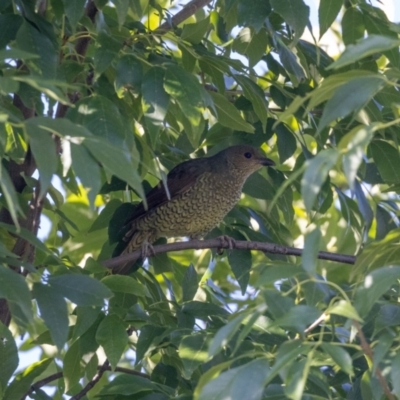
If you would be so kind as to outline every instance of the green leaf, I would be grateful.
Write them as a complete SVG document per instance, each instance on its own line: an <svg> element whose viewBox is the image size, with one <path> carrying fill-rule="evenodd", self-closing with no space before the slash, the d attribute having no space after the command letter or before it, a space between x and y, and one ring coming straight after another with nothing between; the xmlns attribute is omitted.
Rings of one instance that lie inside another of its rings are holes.
<svg viewBox="0 0 400 400"><path fill-rule="evenodd" d="M396 284L397 280L400 279L400 266L386 266L388 267L383 267L376 270L367 275L362 283L358 288L355 295L355 307L361 316L366 316L379 298L390 289L392 285Z"/></svg>
<svg viewBox="0 0 400 400"><path fill-rule="evenodd" d="M319 252L322 235L320 229L317 227L312 231L305 236L304 249L302 253L302 266L305 271L312 275L314 275L317 271L318 252Z"/></svg>
<svg viewBox="0 0 400 400"><path fill-rule="evenodd" d="M249 2L245 0L239 0L238 5L238 26L245 26L254 27L255 31L257 32L263 27L265 20L271 12L271 7L268 1L260 0L253 0Z"/></svg>
<svg viewBox="0 0 400 400"><path fill-rule="evenodd" d="M310 351L311 347L304 344L299 340L292 340L284 343L280 346L276 355L275 358L276 361L271 369L268 377L264 384L266 385L272 381L276 375L282 371L286 366L294 360L298 358L299 354L306 355Z"/></svg>
<svg viewBox="0 0 400 400"><path fill-rule="evenodd" d="M0 322L0 335L1 339L0 354L0 396L2 397L4 393L8 383L14 372L17 368L19 363L18 350L14 339L12 334L8 328Z"/></svg>
<svg viewBox="0 0 400 400"><path fill-rule="evenodd" d="M20 206L15 190L14 186L8 173L3 164L0 161L0 184L1 190L6 202L8 210L9 211L15 226L19 228L18 215L19 214L23 216L24 214Z"/></svg>
<svg viewBox="0 0 400 400"><path fill-rule="evenodd" d="M179 67L175 65L167 67L164 79L164 89L172 98L176 100L184 114L191 124L195 125L200 123L201 113L201 107L204 107L204 90L200 85L199 81L192 75Z"/></svg>
<svg viewBox="0 0 400 400"><path fill-rule="evenodd" d="M359 41L354 45L349 45L339 58L327 68L328 70L333 69L337 69L353 63L363 58L373 54L386 51L399 46L400 44L400 40L389 37L378 35L371 35L366 38Z"/></svg>
<svg viewBox="0 0 400 400"><path fill-rule="evenodd" d="M137 364L142 360L146 353L152 350L160 343L164 336L167 327L162 327L151 325L146 325L141 328L139 337L136 348L136 357L135 364Z"/></svg>
<svg viewBox="0 0 400 400"><path fill-rule="evenodd" d="M79 21L83 16L84 14L84 10L86 1L84 0L63 0L64 9L73 30L74 31L76 30L76 26Z"/></svg>
<svg viewBox="0 0 400 400"><path fill-rule="evenodd" d="M361 254L357 256L356 264L353 268L351 278L353 279L357 277L363 276L366 271L397 263L400 258L400 229L395 229L388 233L384 239L382 240L372 242L365 246Z"/></svg>
<svg viewBox="0 0 400 400"><path fill-rule="evenodd" d="M376 165L378 169L380 174L386 183L400 183L400 171L399 167L400 163L400 156L398 148L393 146L386 141L380 140L376 140L371 143L370 148Z"/></svg>
<svg viewBox="0 0 400 400"><path fill-rule="evenodd" d="M17 31L18 31L24 19L21 16L9 13L0 15L0 48L4 48L10 41L15 39ZM14 49L10 49L6 50L1 50L0 53L11 51L11 53ZM14 59L24 59L24 57L15 56ZM10 57L4 57L0 55L0 59L4 60ZM18 53L21 50L15 49Z"/></svg>
<svg viewBox="0 0 400 400"><path fill-rule="evenodd" d="M81 367L80 363L81 361L81 357L80 344L78 340L69 347L65 354L63 362L63 375L65 383L65 392L68 393L79 381L81 377Z"/></svg>
<svg viewBox="0 0 400 400"><path fill-rule="evenodd" d="M11 400L20 399L24 397L27 392L31 387L32 384L37 377L44 373L49 366L53 361L53 359L47 358L37 362L33 363L21 373L19 373L7 388L4 395L3 400Z"/></svg>
<svg viewBox="0 0 400 400"><path fill-rule="evenodd" d="M285 314L276 319L275 324L280 327L296 329L298 333L302 334L308 326L314 322L321 316L321 312L316 308L311 306L302 305L298 305L293 307Z"/></svg>
<svg viewBox="0 0 400 400"><path fill-rule="evenodd" d="M4 77L0 77L0 93L5 96L6 96L10 93L14 93L18 92L19 87L19 83L16 81L9 78Z"/></svg>
<svg viewBox="0 0 400 400"><path fill-rule="evenodd" d="M249 66L252 67L258 63L265 54L268 43L268 36L265 29L261 29L257 34L253 29L247 27L242 29L234 40L232 47L233 50L239 53L247 56L249 61Z"/></svg>
<svg viewBox="0 0 400 400"><path fill-rule="evenodd" d="M200 21L195 23L185 24L182 31L181 38L184 40L186 40L191 43L196 44L200 43L207 31L210 25L210 20L209 15L208 17Z"/></svg>
<svg viewBox="0 0 400 400"><path fill-rule="evenodd" d="M0 60L4 61L8 59L10 60L14 60L19 59L26 60L39 58L39 55L34 53L29 52L16 48L12 49L6 49L0 50Z"/></svg>
<svg viewBox="0 0 400 400"><path fill-rule="evenodd" d="M326 309L325 313L328 314L334 314L342 316L348 318L353 319L357 321L362 322L362 320L355 308L354 308L350 302L344 300L340 300L340 301L334 303L333 305Z"/></svg>
<svg viewBox="0 0 400 400"><path fill-rule="evenodd" d="M193 265L194 264L190 264L188 268L186 269L182 282L182 301L184 302L192 300L195 295L197 291L199 286L197 273Z"/></svg>
<svg viewBox="0 0 400 400"><path fill-rule="evenodd" d="M7 267L0 265L0 298L3 298L12 303L14 303L19 306L25 317L27 321L32 321L32 310L31 297L29 289L25 280L21 275Z"/></svg>
<svg viewBox="0 0 400 400"><path fill-rule="evenodd" d="M343 5L343 0L321 0L319 6L318 13L319 25L320 29L319 36L320 39L329 28L336 18L340 10Z"/></svg>
<svg viewBox="0 0 400 400"><path fill-rule="evenodd" d="M363 157L365 153L365 149L373 137L374 130L372 126L357 126L344 136L342 138L337 148L345 151L342 161L344 171L350 187L353 189L354 185L354 181L357 175L358 169L362 162Z"/></svg>
<svg viewBox="0 0 400 400"><path fill-rule="evenodd" d="M186 379L190 379L193 373L199 366L207 361L208 357L208 351L207 353L209 339L206 334L199 333L192 335L183 337L179 345L179 356L182 361L183 365L183 374Z"/></svg>
<svg viewBox="0 0 400 400"><path fill-rule="evenodd" d="M56 73L58 62L58 53L55 48L52 41L49 37L42 33L32 24L25 19L17 33L16 39L19 49L23 50L30 53L36 54L40 57L29 61L29 65L33 65L34 71L39 73L44 79L53 79L56 77Z"/></svg>
<svg viewBox="0 0 400 400"><path fill-rule="evenodd" d="M385 82L381 77L376 76L374 77L362 77L353 79L349 81L344 85L340 86L335 92L331 99L329 99L325 107L320 121L318 127L319 132L330 123L338 118L342 118L353 112L357 112L370 101L375 94L384 86Z"/></svg>
<svg viewBox="0 0 400 400"><path fill-rule="evenodd" d="M215 107L216 111L216 117L221 125L225 126L232 129L246 132L250 133L254 133L254 127L248 123L244 121L244 120L235 106L226 99L226 97L218 93L210 92L211 96L214 102Z"/></svg>
<svg viewBox="0 0 400 400"><path fill-rule="evenodd" d="M139 194L142 199L145 199L145 195L142 186L142 182L129 152L123 149L119 146L116 146L107 141L103 140L100 138L88 138L83 143L93 156L96 159L101 163L107 171L125 181Z"/></svg>
<svg viewBox="0 0 400 400"><path fill-rule="evenodd" d="M118 23L120 30L124 23L128 14L128 12L130 1L128 0L114 0L113 3L115 5L117 13Z"/></svg>
<svg viewBox="0 0 400 400"><path fill-rule="evenodd" d="M209 303L197 301L192 301L184 304L182 308L182 312L189 314L201 319L206 318L206 319L210 316L227 316L228 312L224 309L212 303Z"/></svg>
<svg viewBox="0 0 400 400"><path fill-rule="evenodd" d="M123 87L128 86L138 91L142 85L143 75L143 68L142 64L135 56L131 55L125 55L118 59L116 67L116 72L115 85L117 90Z"/></svg>
<svg viewBox="0 0 400 400"><path fill-rule="evenodd" d="M280 14L285 21L291 26L295 33L295 37L298 41L302 35L306 26L309 21L309 16L310 10L308 6L306 6L302 0L270 0L270 3L276 13Z"/></svg>
<svg viewBox="0 0 400 400"><path fill-rule="evenodd" d="M250 272L252 265L252 258L250 250L238 250L234 249L228 252L228 260L234 274L234 275L238 282L241 289L242 294L245 294L250 277Z"/></svg>
<svg viewBox="0 0 400 400"><path fill-rule="evenodd" d="M339 151L332 149L324 150L317 154L312 160L308 161L306 170L301 181L301 191L304 203L308 212L312 210L322 186L328 176L329 172L335 164L339 156Z"/></svg>
<svg viewBox="0 0 400 400"><path fill-rule="evenodd" d="M397 353L392 361L391 370L391 379L393 387L393 391L396 396L400 398L400 379L398 378L400 373L400 353Z"/></svg>
<svg viewBox="0 0 400 400"><path fill-rule="evenodd" d="M88 232L92 232L98 230L103 229L108 227L111 219L115 212L122 203L121 200L117 199L111 199L105 206L91 226Z"/></svg>
<svg viewBox="0 0 400 400"><path fill-rule="evenodd" d="M287 73L290 77L296 87L306 78L305 72L298 59L292 50L287 46L285 44L282 40L278 39L277 42L277 49L280 60Z"/></svg>
<svg viewBox="0 0 400 400"><path fill-rule="evenodd" d="M49 278L48 283L54 290L58 290L61 295L67 298L72 302L80 306L103 306L105 299L112 297L112 292L103 284L97 280L86 275L63 275L53 276Z"/></svg>
<svg viewBox="0 0 400 400"><path fill-rule="evenodd" d="M96 73L96 76L98 76L105 72L112 62L117 55L118 51L121 46L119 42L109 35L103 31L101 31L98 36L97 41L100 45L100 47L97 47L94 53L93 62L94 60L94 69Z"/></svg>
<svg viewBox="0 0 400 400"><path fill-rule="evenodd" d="M237 81L244 91L244 95L247 99L251 101L254 110L256 114L262 123L263 129L265 131L268 114L268 103L266 99L263 90L254 82L250 79L245 76L239 75L234 75L235 80Z"/></svg>
<svg viewBox="0 0 400 400"><path fill-rule="evenodd" d="M264 383L269 374L269 362L265 359L256 359L246 364L236 368L231 369L222 373L216 378L210 381L203 387L197 400L218 400L222 399L241 400L262 400L264 388Z"/></svg>
<svg viewBox="0 0 400 400"><path fill-rule="evenodd" d="M123 374L118 376L117 376L109 383L102 388L98 395L101 397L105 396L109 398L114 398L118 395L118 397L123 396L129 396L133 398L132 396L136 395L143 392L159 392L160 388L156 384L152 382L148 379L138 376Z"/></svg>
<svg viewBox="0 0 400 400"><path fill-rule="evenodd" d="M54 139L51 137L50 133L33 124L26 124L26 129L29 136L30 147L36 162L39 171L40 189L40 197L42 197L46 194L47 190L50 185L53 174L57 171L58 161Z"/></svg>
<svg viewBox="0 0 400 400"><path fill-rule="evenodd" d="M67 340L69 325L67 305L62 295L58 291L47 285L44 285L40 283L35 283L33 287L33 294L39 306L40 314L46 325L49 329L53 342L61 352Z"/></svg>
<svg viewBox="0 0 400 400"><path fill-rule="evenodd" d="M392 326L396 326L400 324L400 306L392 304L385 304L381 306L381 307L377 316L375 320L375 325L374 334L380 331Z"/></svg>
<svg viewBox="0 0 400 400"><path fill-rule="evenodd" d="M382 10L376 9L380 11L376 11L370 12L363 14L366 29L369 35L375 34L393 38L398 40L398 31L396 34L396 30L392 28L392 25L389 21L387 16L383 14ZM399 66L400 57L398 45L393 48L382 53L389 59L393 66Z"/></svg>
<svg viewBox="0 0 400 400"><path fill-rule="evenodd" d="M266 268L260 273L258 278L254 285L257 289L265 285L284 279L295 277L298 274L303 272L299 267L299 266L287 264L280 263L276 262L278 265Z"/></svg>
<svg viewBox="0 0 400 400"><path fill-rule="evenodd" d="M72 166L76 176L81 180L83 187L88 190L88 196L90 204L93 206L97 195L102 185L101 174L100 168L98 163L92 156L84 146L71 143L70 145L72 164ZM64 146L63 151L64 153L66 150Z"/></svg>
<svg viewBox="0 0 400 400"><path fill-rule="evenodd" d="M142 92L142 101L145 121L153 146L157 143L159 133L163 126L164 120L167 113L170 98L163 86L165 71L159 67L151 67L146 73L143 79L141 90Z"/></svg>
<svg viewBox="0 0 400 400"><path fill-rule="evenodd" d="M219 329L211 343L208 352L209 356L212 357L218 354L228 343L237 332L242 324L244 320L248 316L245 314L240 314L231 320L221 328Z"/></svg>
<svg viewBox="0 0 400 400"><path fill-rule="evenodd" d="M75 340L86 332L91 328L99 317L101 311L101 307L97 307L87 306L88 307L77 306L74 311L77 317L76 323L74 327L72 339Z"/></svg>
<svg viewBox="0 0 400 400"><path fill-rule="evenodd" d="M101 282L111 290L111 291L116 292L133 294L137 296L144 296L148 295L148 291L144 285L138 282L133 278L129 276L115 275L110 275L102 279Z"/></svg>
<svg viewBox="0 0 400 400"><path fill-rule="evenodd" d="M293 133L287 128L285 124L279 122L274 129L276 133L278 150L280 162L283 164L285 161L293 155L297 148L297 144L296 139Z"/></svg>
<svg viewBox="0 0 400 400"><path fill-rule="evenodd" d="M99 326L96 333L96 341L103 347L107 357L113 369L116 367L128 343L128 336L125 324L116 314L112 314L106 316L102 321Z"/></svg>
<svg viewBox="0 0 400 400"><path fill-rule="evenodd" d="M365 30L364 17L363 13L359 11L359 9L355 7L348 7L345 12L343 16L342 23L342 33L343 41L346 46L354 44L358 40L363 38Z"/></svg>
<svg viewBox="0 0 400 400"><path fill-rule="evenodd" d="M341 347L337 346L327 343L322 343L321 346L324 351L329 354L329 355L333 360L340 368L344 372L352 376L354 374L352 362L352 359L348 352Z"/></svg>

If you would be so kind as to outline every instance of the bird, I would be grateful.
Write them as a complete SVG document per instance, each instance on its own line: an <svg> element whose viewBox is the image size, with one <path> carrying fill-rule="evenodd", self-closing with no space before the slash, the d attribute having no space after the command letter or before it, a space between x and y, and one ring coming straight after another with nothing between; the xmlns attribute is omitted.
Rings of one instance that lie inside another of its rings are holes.
<svg viewBox="0 0 400 400"><path fill-rule="evenodd" d="M244 183L250 175L265 166L274 166L275 162L266 157L261 149L248 145L237 145L226 148L212 156L188 160L179 164L171 170L167 176L166 185L161 182L150 191L146 197L147 208L145 203L141 202L126 219L121 231L123 236L113 253L113 257L140 249L145 249L159 238L182 237L188 237L192 239L200 239L218 225L240 199ZM131 268L133 263L126 263L116 268L113 272L119 274L126 274Z"/></svg>

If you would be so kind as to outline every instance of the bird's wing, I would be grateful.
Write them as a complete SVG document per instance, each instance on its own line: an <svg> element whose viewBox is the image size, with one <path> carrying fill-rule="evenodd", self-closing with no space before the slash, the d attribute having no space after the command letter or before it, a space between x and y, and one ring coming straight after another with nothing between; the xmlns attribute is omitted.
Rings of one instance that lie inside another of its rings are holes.
<svg viewBox="0 0 400 400"><path fill-rule="evenodd" d="M148 212L185 192L187 190L194 185L198 178L202 173L207 172L208 166L207 160L203 159L194 159L183 162L171 170L167 176L167 185L170 197L168 197L164 184L161 182L146 195L147 203L147 209L145 209L143 202L138 205L126 221L126 224L130 224L135 220Z"/></svg>

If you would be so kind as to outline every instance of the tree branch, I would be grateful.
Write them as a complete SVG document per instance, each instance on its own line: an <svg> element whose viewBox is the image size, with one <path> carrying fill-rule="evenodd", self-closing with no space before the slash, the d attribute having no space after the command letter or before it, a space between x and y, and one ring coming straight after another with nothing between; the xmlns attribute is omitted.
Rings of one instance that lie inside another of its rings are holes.
<svg viewBox="0 0 400 400"><path fill-rule="evenodd" d="M55 380L61 379L63 376L63 372L61 371L47 377L40 380L32 384L30 388L20 400L25 400L27 396L33 393L42 387ZM138 376L142 377L146 379L150 379L150 376L146 374L126 368L120 367L116 367L114 372L119 372L131 375ZM103 372L112 370L110 366L107 366ZM103 366L98 366L99 371L104 367L104 363Z"/></svg>
<svg viewBox="0 0 400 400"><path fill-rule="evenodd" d="M192 240L185 242L177 242L153 246L150 256L173 251L206 249L210 249L214 248L219 249L230 249L230 243L223 237L205 240ZM302 249L295 248L266 242L242 241L234 241L235 249L242 250L257 250L273 254L300 256L302 255ZM142 250L136 250L136 251L113 258L102 262L104 266L111 269L121 265L127 262L134 262L142 257ZM318 252L318 258L321 259L350 264L354 264L356 260L355 256L325 252Z"/></svg>
<svg viewBox="0 0 400 400"><path fill-rule="evenodd" d="M371 363L373 363L373 352L370 346L365 337L360 324L358 321L353 320L353 324L357 331L360 341L361 346L366 356L370 359ZM396 400L390 389L386 380L378 366L376 366L376 374L379 381L386 396L390 400Z"/></svg>
<svg viewBox="0 0 400 400"><path fill-rule="evenodd" d="M104 363L99 369L97 374L94 376L92 380L88 382L86 386L77 394L69 399L72 400L79 400L89 392L99 381L103 375L106 370L110 367L108 359L104 362Z"/></svg>
<svg viewBox="0 0 400 400"><path fill-rule="evenodd" d="M77 42L75 48L75 54L70 59L80 62L86 54L91 38L89 34L82 36ZM94 24L96 15L98 10L93 0L89 0L86 6L85 14ZM64 117L69 107L69 106L64 104L58 103L56 114L56 118L60 118ZM80 97L80 93L76 92L68 96L72 104L76 103ZM86 28L83 30L87 32Z"/></svg>
<svg viewBox="0 0 400 400"><path fill-rule="evenodd" d="M169 20L165 22L158 27L154 33L159 34L165 33L172 29L173 27L178 25L185 20L197 12L198 9L202 8L212 2L211 0L192 0L184 6L184 8L176 14Z"/></svg>

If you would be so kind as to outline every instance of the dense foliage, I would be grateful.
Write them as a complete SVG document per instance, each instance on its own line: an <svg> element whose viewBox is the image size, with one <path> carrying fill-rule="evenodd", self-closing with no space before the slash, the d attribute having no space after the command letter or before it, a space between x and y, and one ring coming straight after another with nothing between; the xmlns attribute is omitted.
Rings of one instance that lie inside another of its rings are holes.
<svg viewBox="0 0 400 400"><path fill-rule="evenodd" d="M0 0L0 262L0 392L3 399L93 398L162 400L167 399L365 399L400 398L400 232L399 223L400 163L399 143L400 105L400 28L368 0L320 0L318 24L311 25L308 6L301 0L195 0L182 12L183 1L153 0ZM262 169L247 181L241 201L209 237L225 234L238 240L259 241L304 248L302 258L245 250L187 250L150 257L141 270L128 276L114 275L101 263L110 258L115 244L111 239L127 215L123 203L137 203L173 166L189 158L211 154L239 142L261 147L277 164L277 169ZM318 250L358 256L354 265L317 259ZM25 350L37 349L41 356L24 369L17 368ZM319 42L326 34L336 43L336 56ZM44 241L37 238L39 224L50 229Z"/></svg>

